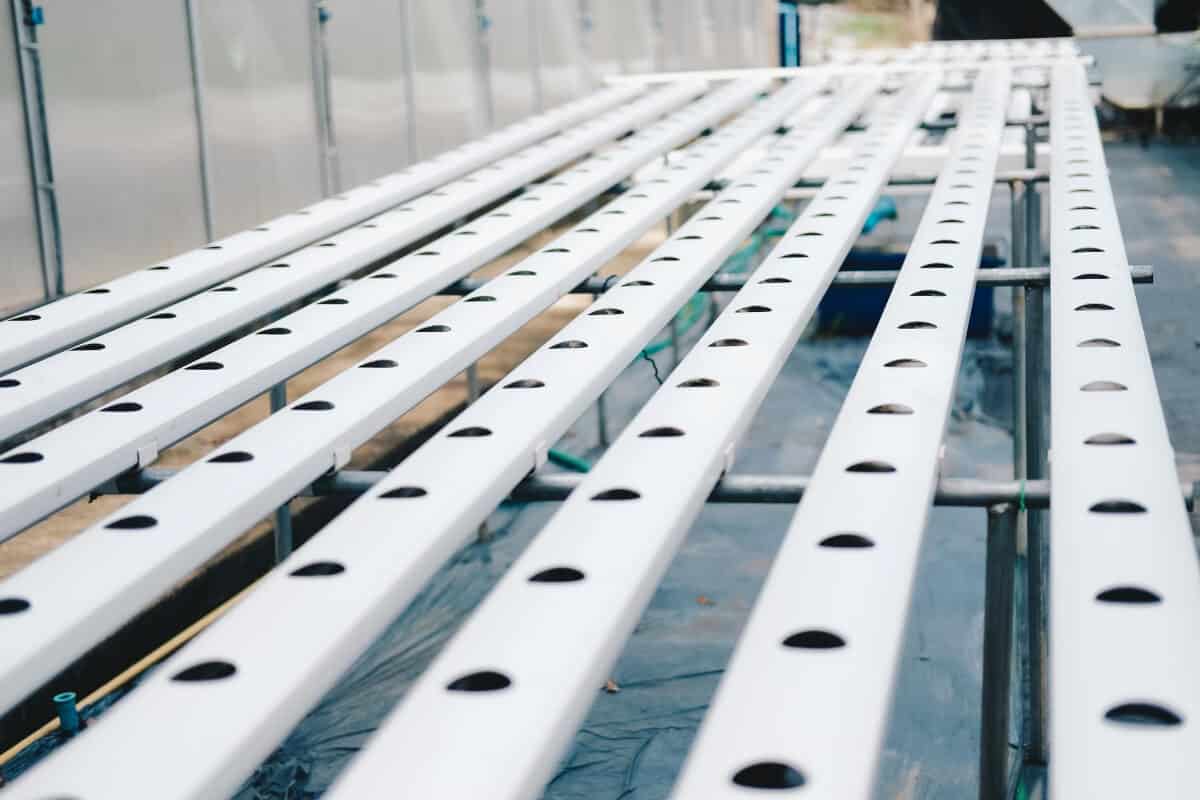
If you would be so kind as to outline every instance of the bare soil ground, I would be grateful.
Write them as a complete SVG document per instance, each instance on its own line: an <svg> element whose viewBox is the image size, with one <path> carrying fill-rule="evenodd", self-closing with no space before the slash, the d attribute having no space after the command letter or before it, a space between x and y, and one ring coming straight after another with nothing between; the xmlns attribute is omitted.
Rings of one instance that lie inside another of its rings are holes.
<svg viewBox="0 0 1200 800"><path fill-rule="evenodd" d="M14 573L133 499L129 496L108 496L77 501L10 540L0 544L0 579ZM295 376L288 382L288 398L294 401L399 336L422 323L455 300L451 297L434 297ZM573 294L559 301L520 329L478 363L480 383L484 388L497 381L587 306L591 298ZM402 446L405 441L465 401L467 394L465 375L459 375L356 450L348 469L361 469ZM194 462L269 415L269 401L264 394L164 451L154 466L181 468ZM620 274L632 268L664 239L663 227L654 228L602 269L601 274ZM557 235L554 228L533 238L476 272L475 277L491 277L521 260ZM243 534L222 555L272 531L270 520L264 520ZM300 498L292 501L294 511L314 501Z"/></svg>

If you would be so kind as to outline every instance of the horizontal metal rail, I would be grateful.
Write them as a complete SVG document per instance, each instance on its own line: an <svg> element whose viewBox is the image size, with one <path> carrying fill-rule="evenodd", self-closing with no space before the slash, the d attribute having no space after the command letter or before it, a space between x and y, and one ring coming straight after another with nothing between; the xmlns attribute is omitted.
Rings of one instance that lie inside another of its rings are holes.
<svg viewBox="0 0 1200 800"><path fill-rule="evenodd" d="M685 109L578 164L574 168L500 206L480 220L447 235L315 303L275 321L275 328L291 332L286 335L249 335L206 355L200 364L171 373L123 396L120 400L79 417L0 456L0 541L7 538L124 470L151 463L163 449L305 367L330 354L428 297L446 284L479 267L601 193L651 159L691 138L702 127L692 121L693 112ZM597 130L610 133L657 109L632 108ZM391 214L367 225L403 226L405 214ZM672 90L670 98L648 98L640 103L674 102L692 89ZM269 284L262 287L264 301L273 302ZM551 139L544 157L557 158ZM312 259L327 258L318 247ZM85 450L78 448L80 440L90 443ZM162 325L160 321L147 320L144 325Z"/></svg>
<svg viewBox="0 0 1200 800"><path fill-rule="evenodd" d="M862 61L884 65L923 59L943 60L947 58L969 56L977 61L1034 55L1042 57L1056 55L1070 56L1078 53L1077 45L1072 37L1043 37L1030 39L964 40L919 42L905 48L875 48L863 50L835 50L830 55L830 60L835 63L851 63Z"/></svg>
<svg viewBox="0 0 1200 800"><path fill-rule="evenodd" d="M322 243L69 351L0 377L0 440L187 350L351 275L373 274L0 457L0 539L86 492L142 495L0 586L0 713L154 602L253 523L295 495L359 495L357 502L259 584L236 609L154 671L97 726L61 748L8 789L13 799L225 796L277 745L500 502L566 502L328 793L337 800L397 787L420 797L538 797L704 502L799 503L794 521L675 789L675 797L867 797L872 790L924 524L931 505L989 507L989 543L1017 541L996 507L1051 509L1050 780L1054 798L1195 797L1199 792L1200 561L1184 509L1197 507L1200 483L1180 486L1133 288L1153 273L1127 263L1083 63L1071 41L935 43L848 60L821 69L736 71L743 78L646 129L629 118L678 91L673 108L704 91L696 83L614 101L573 122L600 145L633 128L638 131L384 269L378 265L405 248L370 239L434 223L416 214L442 214L452 226L446 191L490 203L589 151L578 133L511 129L438 159L218 244L44 308L0 326L0 374L11 355L119 324L212 284L213 270L250 271L252 253L380 202L445 172L437 187L467 173L470 158L487 168ZM1048 480L942 479L937 470L973 285L1042 287L1054 283L1051 364L1053 459ZM812 476L729 474L735 447L828 285L896 287ZM551 446L695 291L738 292L726 310L588 475L538 473ZM390 473L342 470L354 449L567 292L599 294L599 299ZM435 293L465 298L183 471L151 467L158 451ZM976 270L993 182L1049 181L1052 266ZM838 270L873 200L885 186L928 186L924 178L892 178L945 164L901 271ZM716 128L539 252L486 283L462 277L705 128ZM1003 96L1011 87L1051 87L1049 169L1008 172ZM752 276L713 274L775 201L816 197ZM972 91L945 142L918 155L929 168L909 170L905 145L919 121L935 91ZM670 212L701 199L709 202L626 276L597 279L594 270ZM1006 670L1011 630L995 624L1011 607L1011 550L1007 568L989 556L988 668ZM701 188L784 119L792 125L754 164L739 159L736 179L712 193ZM1004 795L1009 745L1003 720L984 758L988 797ZM1045 765L1041 680L1031 680L1025 761ZM873 99L880 101L853 157L825 146ZM1047 640L1039 602L1022 615L1037 663ZM1041 547L1031 531L1026 554L1031 586L1040 589ZM803 78L766 99L753 100L777 74ZM807 162L810 177L836 172L816 190L794 186ZM494 197L501 169L531 176ZM1010 690L995 681L990 709L1006 708ZM907 80L881 98L872 98L885 75ZM811 103L825 81L840 81L839 94ZM181 323L165 345L146 333ZM9 347L8 331L34 332Z"/></svg>
<svg viewBox="0 0 1200 800"><path fill-rule="evenodd" d="M1200 797L1200 572L1189 522L1176 490L1175 464L1138 308L1099 133L1082 69L1066 64L1053 71L1051 137L1054 179L1050 185L1052 290L1051 385L1051 475L1055 501L1050 510L1050 795L1057 798Z"/></svg>
<svg viewBox="0 0 1200 800"><path fill-rule="evenodd" d="M852 162L801 215L755 274L755 283L739 293L596 466L445 648L329 791L330 798L360 797L382 783L399 779L414 796L519 798L539 795L656 586L674 550L720 474L732 462L732 450L860 230L893 165L933 95L939 78L932 74L912 83L892 100Z"/></svg>
<svg viewBox="0 0 1200 800"><path fill-rule="evenodd" d="M365 268L602 145L634 126L645 124L692 99L704 89L701 83L672 85L634 103L578 125L552 139L519 152L334 237L288 255L284 259L253 270L219 286L104 334L99 338L30 365L6 376L0 389L0 440L6 439L172 359L177 358L268 313ZM432 272L443 263L420 264L424 271ZM466 274L468 267L449 275L449 281ZM501 243L511 247L511 236ZM504 249L493 247L493 256Z"/></svg>
<svg viewBox="0 0 1200 800"><path fill-rule="evenodd" d="M19 613L0 616L0 709L8 707L147 605L257 520L331 468L343 467L355 448L496 345L644 233L790 110L777 94L685 152L679 160L598 211L474 295L468 296L289 406L226 443L216 453L103 520L0 585L0 596L19 598L26 604ZM688 118L671 124L696 131L714 124L753 101L769 82L751 78L720 89L692 106ZM70 593L56 592L53 587L68 584L76 588ZM476 219L473 228L490 223Z"/></svg>
<svg viewBox="0 0 1200 800"><path fill-rule="evenodd" d="M1048 267L1006 267L983 270L977 274L976 283L981 286L1048 286L1050 282L1050 271ZM832 286L864 286L877 287L893 285L899 274L898 270L852 270L840 270L832 281ZM711 277L701 285L699 292L735 292L744 287L749 279L745 275L719 274ZM455 282L441 290L437 294L459 296L478 290L485 281L469 278ZM596 294L604 290L607 278L588 278L572 289L570 293L583 294ZM1147 264L1130 267L1132 280L1136 284L1153 283L1153 267Z"/></svg>
<svg viewBox="0 0 1200 800"><path fill-rule="evenodd" d="M1050 483L1048 479L1021 480L995 480L945 477L938 480L932 501L935 506L964 507L986 507L1004 504L1036 509L1050 508ZM716 484L706 500L711 503L795 504L800 501L811 480L808 475L725 474ZM515 502L556 502L565 500L583 482L583 476L575 473L539 473L525 478L515 486L508 499ZM356 496L368 492L389 473L378 470L341 470L320 478L308 486L301 497ZM97 494L142 494L174 476L179 470L153 467L122 476L98 490ZM1190 483L1180 481L1180 491L1186 508L1193 509L1200 494L1200 481Z"/></svg>
<svg viewBox="0 0 1200 800"><path fill-rule="evenodd" d="M1031 169L997 172L994 177L995 183L1009 183L1016 181L1044 183L1049 181L1049 172L1045 170ZM933 186L937 181L937 176L895 176L889 179L888 188L919 186ZM798 184L797 191L802 192L806 189L818 189L823 185L823 181L803 181Z"/></svg>
<svg viewBox="0 0 1200 800"><path fill-rule="evenodd" d="M837 136L874 89L873 81L842 96L824 115L793 131L731 186L528 359L430 441L270 575L224 620L176 655L105 720L103 735L83 740L31 777L28 792L79 791L61 776L87 775L88 797L199 797L229 791L265 757L443 563L534 465L545 458L546 443L556 440L662 327L702 280L735 251L825 142ZM188 688L170 677L199 663L235 664L236 678ZM188 726L165 738L150 720L176 718L187 706ZM93 766L103 763L112 776L98 793ZM240 737L220 737L233 713L238 719ZM820 86L790 92L789 106ZM133 769L134 759L155 763L154 770ZM560 347L561 342L585 343L586 347ZM398 528L409 532L400 538L389 534Z"/></svg>
<svg viewBox="0 0 1200 800"><path fill-rule="evenodd" d="M297 248L355 224L561 131L575 126L636 97L641 90L619 87L602 91L502 129L490 135L333 197L189 252L85 291L0 321L0 375L278 257Z"/></svg>
<svg viewBox="0 0 1200 800"><path fill-rule="evenodd" d="M850 76L872 74L887 68L913 73L939 73L944 71L977 69L980 65L978 58L968 57L961 60L915 60L892 66L882 66L875 64L834 64L797 67L775 67L744 69L721 69L652 73L618 74L605 76L604 81L610 85L648 85L680 79L691 76L709 80L725 80L752 75L779 78L834 76ZM1094 57L1077 53L1057 55L1048 53L1043 55L1012 55L1006 59L1015 68L1025 70L1034 69L1045 72L1067 59L1084 66L1092 66ZM1045 84L1016 81L1012 88L1044 88Z"/></svg>
<svg viewBox="0 0 1200 800"><path fill-rule="evenodd" d="M958 376L1003 130L1010 80L1007 66L981 69L955 137L953 148L922 217L892 293L816 465L812 479L773 564L672 794L675 798L744 798L746 789L783 790L804 787L805 797L845 800L872 796L923 536L935 489L943 439Z"/></svg>

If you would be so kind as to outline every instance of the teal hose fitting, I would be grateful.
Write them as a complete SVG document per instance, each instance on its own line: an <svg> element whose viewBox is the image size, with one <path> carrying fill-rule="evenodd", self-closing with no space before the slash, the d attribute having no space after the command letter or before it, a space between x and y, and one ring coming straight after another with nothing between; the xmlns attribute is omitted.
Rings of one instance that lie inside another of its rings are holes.
<svg viewBox="0 0 1200 800"><path fill-rule="evenodd" d="M53 700L62 730L71 736L78 733L82 726L76 703L76 692L63 692L53 696Z"/></svg>
<svg viewBox="0 0 1200 800"><path fill-rule="evenodd" d="M551 449L548 454L548 460L556 465L575 472L586 473L590 471L592 465L587 461L560 450Z"/></svg>

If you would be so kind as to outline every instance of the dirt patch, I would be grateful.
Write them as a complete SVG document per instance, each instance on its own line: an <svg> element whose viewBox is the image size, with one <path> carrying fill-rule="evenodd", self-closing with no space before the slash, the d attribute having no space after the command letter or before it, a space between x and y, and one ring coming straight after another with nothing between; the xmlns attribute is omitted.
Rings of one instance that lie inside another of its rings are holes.
<svg viewBox="0 0 1200 800"><path fill-rule="evenodd" d="M0 545L0 579L9 576L132 500L131 496L108 496L77 501ZM293 377L288 383L288 396L291 401L309 392L450 305L456 298L434 297ZM466 377L460 374L356 450L348 468L357 470L386 460L387 454L402 448L405 442L464 402L467 396ZM586 295L571 295L560 300L513 334L477 364L481 383L485 388L501 378L573 318L591 301ZM154 466L181 468L197 461L269 415L269 401L264 394L163 451ZM663 227L654 228L603 268L600 274L619 274L628 271L664 240ZM559 234L554 228L533 238L474 273L474 277L491 277L519 262ZM272 525L265 520L244 533L223 555L269 533ZM297 511L314 501L303 498L291 502Z"/></svg>

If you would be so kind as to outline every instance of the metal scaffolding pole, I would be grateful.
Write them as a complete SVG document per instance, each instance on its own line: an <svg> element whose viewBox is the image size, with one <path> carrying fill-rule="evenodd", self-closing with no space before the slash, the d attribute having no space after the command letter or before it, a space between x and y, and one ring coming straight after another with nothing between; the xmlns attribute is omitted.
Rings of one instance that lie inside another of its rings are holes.
<svg viewBox="0 0 1200 800"><path fill-rule="evenodd" d="M1011 770L1010 765L1009 718L1013 647L1014 588L1017 528L1017 508L1009 503L987 507L987 546L985 584L981 711L980 726L979 800L1012 800L1009 788Z"/></svg>
<svg viewBox="0 0 1200 800"><path fill-rule="evenodd" d="M1010 286L1014 287L1049 286L1051 270L1047 267L1010 267L984 270L978 273L976 281L978 285L995 287ZM837 272L830 285L846 287L886 287L895 284L900 270L858 270L848 269ZM748 278L743 275L719 274L711 277L699 288L700 292L728 293L740 291L747 284ZM439 291L439 295L465 296L479 289L485 281L468 278L456 282ZM591 277L572 289L570 293L594 295L604 290L606 282L611 283L611 277ZM1135 265L1129 269L1134 284L1153 283L1153 267L1148 265Z"/></svg>
<svg viewBox="0 0 1200 800"><path fill-rule="evenodd" d="M1005 504L1040 509L1050 508L1050 485L1048 480L1028 481L943 477L936 482L932 503L936 506L985 508ZM705 502L712 503L782 504L795 505L800 501L811 480L809 476L729 473L717 481ZM566 500L584 479L575 473L535 472L516 484L507 499L516 502L560 502ZM368 492L389 473L370 470L339 470L315 480L299 495L312 497L333 496L356 496ZM97 488L95 494L142 494L179 473L176 469L152 467L123 475ZM1180 493L1186 509L1196 508L1196 495L1200 495L1200 483L1180 482Z"/></svg>
<svg viewBox="0 0 1200 800"><path fill-rule="evenodd" d="M0 585L0 712L34 696L262 518L274 513L276 565L221 619L167 658L95 726L22 775L4 798L202 798L233 793L504 501L563 503L327 792L334 799L375 795L400 780L408 794L455 799L538 797L705 503L792 504L796 513L674 789L675 800L773 794L863 800L873 793L926 522L934 506L987 509L977 797L1006 800L1022 791L1060 799L1192 798L1200 792L1200 561L1185 510L1196 508L1200 483L1180 484L1132 286L1154 276L1127 260L1082 60L1070 41L927 43L805 70L707 71L721 88L649 76L515 125L404 172L85 293L0 325L0 373L109 328L98 340L21 368L0 381L0 438L13 435L254 320L272 321L187 365L0 455L0 541L87 492L138 496ZM736 448L829 285L893 289L812 476L731 473ZM1014 478L999 480L943 476L943 444L975 286L1014 287ZM596 403L602 443L610 444L602 393L670 325L674 368L587 475L541 471L553 445ZM389 471L343 470L357 447L466 370L470 405ZM932 191L901 270L859 271L846 258L880 192L891 186ZM287 403L289 377L436 293L462 298L303 397ZM491 349L569 292L591 294L589 306L484 394L475 365ZM151 466L161 450L266 391L273 414L181 470ZM721 274L722 266L781 201L813 196L775 248L750 274ZM1013 268L978 270L990 200L997 182L1012 187ZM289 502L327 495L354 501L294 553ZM466 275L579 208L566 232L486 282ZM710 292L712 323L685 355L673 319L696 292ZM667 238L625 275L596 276L615 255L667 219ZM1008 114L1012 88L1049 85L1049 115ZM966 89L953 124L926 121L936 93ZM1005 131L1023 128L1025 169L1012 171ZM1049 266L1041 253L1040 185L1050 204ZM940 164L937 179L895 177L914 162ZM223 280L226 284L124 326L123 322ZM945 144L913 150L912 139L945 130ZM863 111L871 124L831 149ZM288 247L286 261L252 270ZM797 182L833 170L818 186Z"/></svg>
<svg viewBox="0 0 1200 800"><path fill-rule="evenodd" d="M1047 680L1045 665L1046 654L1045 559L1045 519L1041 511L1032 510L1026 513L1027 619L1026 627L1028 667L1028 707L1026 757L1033 764L1045 764L1047 758L1045 741ZM1024 400L1026 479L1044 478L1047 449L1044 431L1045 410L1045 358L1044 288L1032 285L1025 290L1025 329ZM1039 196L1035 184L1026 184L1022 197L1024 263L1031 264L1041 263ZM1025 127L1026 166L1031 168L1035 162L1036 129L1032 124Z"/></svg>

